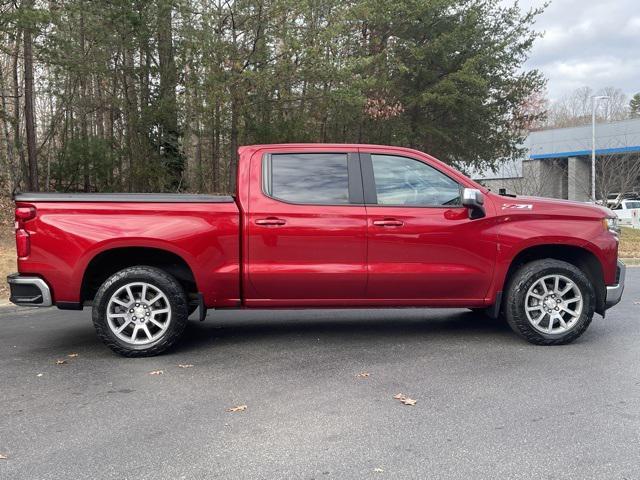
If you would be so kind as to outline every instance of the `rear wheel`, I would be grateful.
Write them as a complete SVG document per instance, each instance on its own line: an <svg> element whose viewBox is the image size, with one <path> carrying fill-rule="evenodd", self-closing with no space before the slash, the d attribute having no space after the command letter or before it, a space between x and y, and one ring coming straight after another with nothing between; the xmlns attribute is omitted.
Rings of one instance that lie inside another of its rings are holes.
<svg viewBox="0 0 640 480"><path fill-rule="evenodd" d="M512 329L531 343L545 345L567 344L582 335L592 321L595 307L595 292L590 280L582 271L570 263L553 259L545 259L531 262L521 267L515 274L510 282L504 307L507 320Z"/></svg>
<svg viewBox="0 0 640 480"><path fill-rule="evenodd" d="M145 266L137 266L125 269L113 275L106 280L97 292L93 309L93 322L98 335L109 348L122 355L132 357L153 356L163 352L175 344L181 336L187 323L188 313L187 297L180 283L172 276L157 268Z"/></svg>

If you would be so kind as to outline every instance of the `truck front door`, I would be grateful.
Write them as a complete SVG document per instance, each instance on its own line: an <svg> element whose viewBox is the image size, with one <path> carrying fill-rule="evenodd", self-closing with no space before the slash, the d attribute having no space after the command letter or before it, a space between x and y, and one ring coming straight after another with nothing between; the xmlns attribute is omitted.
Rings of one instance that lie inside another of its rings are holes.
<svg viewBox="0 0 640 480"><path fill-rule="evenodd" d="M395 305L459 305L463 303L474 304L483 301L491 283L496 256L496 234L492 228L495 218L490 211L485 218L472 220L461 203L461 184L424 160L380 151L361 152L365 200L368 216L368 281L367 296L375 303Z"/></svg>

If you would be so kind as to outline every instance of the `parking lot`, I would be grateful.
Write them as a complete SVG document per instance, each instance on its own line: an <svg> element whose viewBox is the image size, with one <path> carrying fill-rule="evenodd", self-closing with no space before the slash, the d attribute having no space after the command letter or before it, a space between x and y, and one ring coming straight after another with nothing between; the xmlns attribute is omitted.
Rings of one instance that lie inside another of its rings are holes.
<svg viewBox="0 0 640 480"><path fill-rule="evenodd" d="M571 346L538 348L516 337L505 324L462 310L393 310L233 312L210 312L205 323L191 322L185 341L170 353L157 358L127 359L113 355L95 336L88 309L83 312L6 308L0 309L0 455L0 479L111 479L298 478L302 479L357 478L558 478L640 479L640 268L629 268L624 301L603 319L597 316L587 333ZM398 392L418 401L410 407L393 398ZM226 411L245 404L245 411Z"/></svg>

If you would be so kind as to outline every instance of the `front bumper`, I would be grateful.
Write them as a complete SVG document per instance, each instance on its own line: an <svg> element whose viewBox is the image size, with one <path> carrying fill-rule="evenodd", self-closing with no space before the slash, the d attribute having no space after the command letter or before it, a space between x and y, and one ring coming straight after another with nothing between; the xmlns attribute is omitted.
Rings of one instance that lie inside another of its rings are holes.
<svg viewBox="0 0 640 480"><path fill-rule="evenodd" d="M626 267L624 263L618 260L617 265L617 274L616 285L606 286L606 293L605 308L607 309L612 307L620 302L623 293L625 280L626 271Z"/></svg>
<svg viewBox="0 0 640 480"><path fill-rule="evenodd" d="M6 278L10 288L10 301L15 304L21 306L27 306L48 307L52 305L52 299L49 287L45 281L39 277L29 276L22 276L17 273L13 273Z"/></svg>

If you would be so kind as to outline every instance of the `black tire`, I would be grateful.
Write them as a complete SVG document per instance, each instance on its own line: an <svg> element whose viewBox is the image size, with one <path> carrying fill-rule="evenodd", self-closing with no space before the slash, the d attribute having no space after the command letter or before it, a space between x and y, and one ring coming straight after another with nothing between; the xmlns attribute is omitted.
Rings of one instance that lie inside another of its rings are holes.
<svg viewBox="0 0 640 480"><path fill-rule="evenodd" d="M504 306L505 317L511 328L518 334L531 343L538 345L555 345L568 344L582 335L591 323L594 314L596 298L594 288L590 280L585 273L570 263L554 259L544 259L530 262L522 266L510 279ZM567 331L560 333L544 333L535 328L528 319L525 310L526 295L531 286L542 277L559 274L571 280L578 288L582 297L582 310L575 324Z"/></svg>
<svg viewBox="0 0 640 480"><path fill-rule="evenodd" d="M120 271L108 278L100 287L94 300L92 315L94 326L99 337L108 347L118 354L128 357L146 357L158 355L175 345L182 335L188 320L188 301L184 289L176 279L162 270L151 266L134 266ZM153 342L141 345L126 342L116 336L109 326L107 319L107 308L112 295L120 288L132 282L144 282L151 285L164 294L170 306L170 321L164 332Z"/></svg>

